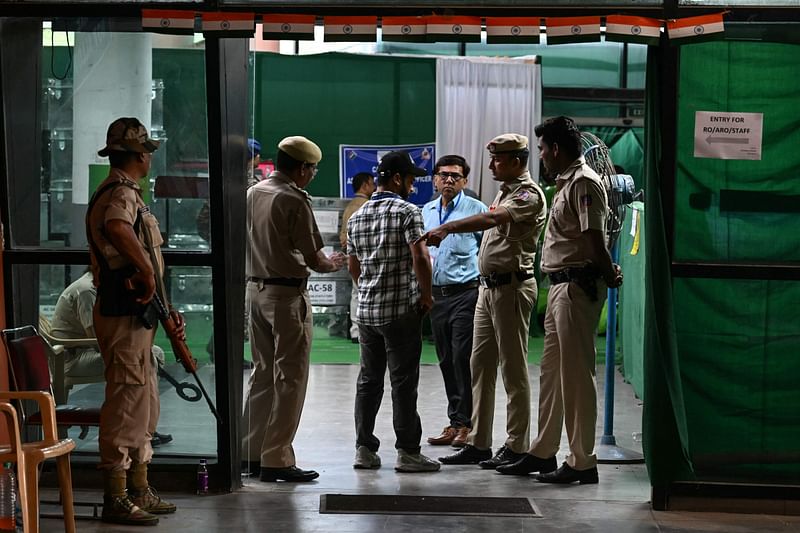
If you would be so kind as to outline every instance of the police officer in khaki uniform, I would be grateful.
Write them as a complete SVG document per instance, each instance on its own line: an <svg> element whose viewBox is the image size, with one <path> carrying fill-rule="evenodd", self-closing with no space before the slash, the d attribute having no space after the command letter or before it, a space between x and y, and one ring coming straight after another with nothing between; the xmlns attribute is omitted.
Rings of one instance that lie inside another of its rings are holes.
<svg viewBox="0 0 800 533"><path fill-rule="evenodd" d="M269 177L250 188L247 194L247 228L249 240L246 257L247 290L250 303L250 338L254 365L250 380L243 418L243 426L246 432L242 452L247 462L244 466L250 469L260 468L260 480L265 481L310 481L318 477L317 471L297 469L292 443L298 427L305 398L312 336L312 309L306 286L310 269L319 272L332 272L344 267L345 256L339 251L326 258L322 251L323 242L311 209L311 199L304 189L315 176L322 153L318 146L304 136L285 137L278 145L277 168Z"/></svg>
<svg viewBox="0 0 800 533"><path fill-rule="evenodd" d="M622 282L622 274L618 265L613 264L605 242L605 226L608 207L605 189L597 174L587 165L581 154L580 133L573 120L563 116L550 119L535 128L539 143L540 157L547 172L556 176L557 188L545 237L541 268L551 279L545 322L545 340L541 365L538 434L527 455L515 464L497 468L501 473L523 475L536 471L542 472L538 477L539 481L551 483L598 483L597 461L594 450L597 413L595 375L595 331L608 287L619 287ZM570 453L560 468L555 469L563 424L566 425Z"/></svg>
<svg viewBox="0 0 800 533"><path fill-rule="evenodd" d="M496 180L503 183L488 212L444 224L422 236L429 246L436 246L449 234L484 230L479 256L480 286L474 321L474 331L471 364L473 402L472 429L467 439L468 444L456 453L439 459L444 464L478 464L483 468L495 468L500 465L512 463L523 457L529 446L530 412L530 388L527 365L529 319L536 300L537 286L534 276L535 254L538 240L545 221L546 203L543 191L532 179L527 169L529 152L527 136L512 133L498 136L487 144L491 157L490 168ZM507 412L507 439L493 457L491 449L496 377L499 364L508 399Z"/></svg>
<svg viewBox="0 0 800 533"><path fill-rule="evenodd" d="M106 145L98 154L109 158L111 169L108 177L100 184L89 205L86 220L92 271L98 291L93 313L95 332L105 366L105 399L101 409L99 436L100 467L104 475L104 502L102 519L107 522L138 525L154 525L159 521L155 515L175 512L176 506L159 498L147 481L147 466L152 457L151 437L160 413L159 397L151 353L156 328L146 330L140 317L156 290L155 276L163 275L163 261L160 250L162 240L157 221L143 202L138 181L149 174L152 154L160 143L149 138L146 129L137 118L116 119L108 128ZM182 336L183 319L173 311L173 315ZM148 240L153 244L152 254L145 244Z"/></svg>

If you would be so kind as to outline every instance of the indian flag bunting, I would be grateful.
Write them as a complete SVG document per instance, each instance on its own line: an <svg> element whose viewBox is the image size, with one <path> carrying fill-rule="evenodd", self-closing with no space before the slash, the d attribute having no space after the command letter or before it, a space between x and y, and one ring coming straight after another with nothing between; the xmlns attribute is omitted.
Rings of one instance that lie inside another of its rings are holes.
<svg viewBox="0 0 800 533"><path fill-rule="evenodd" d="M427 23L425 17L400 16L396 17L382 17L382 41L388 41L415 42L426 42L427 38Z"/></svg>
<svg viewBox="0 0 800 533"><path fill-rule="evenodd" d="M511 44L515 43L536 44L540 43L540 19L536 17L486 17L487 44Z"/></svg>
<svg viewBox="0 0 800 533"><path fill-rule="evenodd" d="M633 16L610 15L606 17L606 41L636 43L650 45L658 45L661 33L662 21L657 19Z"/></svg>
<svg viewBox="0 0 800 533"><path fill-rule="evenodd" d="M252 37L255 32L255 17L254 13L241 13L210 12L206 13L202 13L202 29L204 34L216 34L227 37L233 37L237 36L246 37Z"/></svg>
<svg viewBox="0 0 800 533"><path fill-rule="evenodd" d="M376 41L377 27L377 16L324 16L324 41L329 42L371 42Z"/></svg>
<svg viewBox="0 0 800 533"><path fill-rule="evenodd" d="M667 21L668 36L672 44L678 44L686 42L698 42L716 39L724 37L724 30L723 13L679 19Z"/></svg>
<svg viewBox="0 0 800 533"><path fill-rule="evenodd" d="M473 16L430 16L427 20L427 28L428 42L481 42L481 18Z"/></svg>
<svg viewBox="0 0 800 533"><path fill-rule="evenodd" d="M262 15L262 37L266 40L314 40L314 30L316 17L313 15L281 14L279 15Z"/></svg>
<svg viewBox="0 0 800 533"><path fill-rule="evenodd" d="M546 18L546 27L547 45L558 44L588 42L600 41L600 16L594 16L592 17L572 17Z"/></svg>
<svg viewBox="0 0 800 533"><path fill-rule="evenodd" d="M195 13L191 11L142 9L142 26L143 30L160 33L179 34L194 34Z"/></svg>

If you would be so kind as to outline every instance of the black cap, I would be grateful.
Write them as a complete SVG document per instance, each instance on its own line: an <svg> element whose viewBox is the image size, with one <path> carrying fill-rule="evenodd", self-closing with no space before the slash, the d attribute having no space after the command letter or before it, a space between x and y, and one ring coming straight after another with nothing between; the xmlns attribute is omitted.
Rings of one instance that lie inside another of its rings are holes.
<svg viewBox="0 0 800 533"><path fill-rule="evenodd" d="M409 153L402 151L392 151L383 156L378 167L378 175L380 176L399 174L403 176L410 174L417 176L424 176L428 175L427 170L416 166Z"/></svg>

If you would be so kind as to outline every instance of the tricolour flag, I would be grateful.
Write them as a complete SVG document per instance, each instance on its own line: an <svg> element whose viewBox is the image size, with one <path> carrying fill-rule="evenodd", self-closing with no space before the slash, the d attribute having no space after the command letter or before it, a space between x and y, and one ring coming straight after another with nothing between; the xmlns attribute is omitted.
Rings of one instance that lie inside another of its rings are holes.
<svg viewBox="0 0 800 533"><path fill-rule="evenodd" d="M610 15L606 17L606 41L636 43L650 45L658 45L661 33L662 21L657 19L633 16Z"/></svg>
<svg viewBox="0 0 800 533"><path fill-rule="evenodd" d="M181 34L194 34L195 13L191 11L142 9L142 29L160 33Z"/></svg>
<svg viewBox="0 0 800 533"><path fill-rule="evenodd" d="M262 37L266 40L314 40L314 30L316 17L312 15L286 14L281 14L277 15L262 15Z"/></svg>
<svg viewBox="0 0 800 533"><path fill-rule="evenodd" d="M600 16L591 16L589 17L564 17L554 18L550 17L546 18L546 33L548 45L557 44L587 42L600 41Z"/></svg>
<svg viewBox="0 0 800 533"><path fill-rule="evenodd" d="M667 21L668 36L671 43L676 44L687 42L697 42L721 38L724 37L724 30L723 13L716 13L718 14L707 15Z"/></svg>
<svg viewBox="0 0 800 533"><path fill-rule="evenodd" d="M429 16L427 19L427 30L428 42L480 42L481 38L481 18L474 16Z"/></svg>
<svg viewBox="0 0 800 533"><path fill-rule="evenodd" d="M324 16L324 41L329 42L371 42L376 41L377 27L377 16Z"/></svg>
<svg viewBox="0 0 800 533"><path fill-rule="evenodd" d="M427 36L427 23L425 17L401 16L396 17L382 17L382 41L426 42Z"/></svg>
<svg viewBox="0 0 800 533"><path fill-rule="evenodd" d="M207 13L202 13L202 29L204 34L216 34L227 37L252 37L255 32L255 13L210 12Z"/></svg>
<svg viewBox="0 0 800 533"><path fill-rule="evenodd" d="M508 44L518 43L537 44L540 42L540 19L537 17L486 17L487 44L503 43Z"/></svg>

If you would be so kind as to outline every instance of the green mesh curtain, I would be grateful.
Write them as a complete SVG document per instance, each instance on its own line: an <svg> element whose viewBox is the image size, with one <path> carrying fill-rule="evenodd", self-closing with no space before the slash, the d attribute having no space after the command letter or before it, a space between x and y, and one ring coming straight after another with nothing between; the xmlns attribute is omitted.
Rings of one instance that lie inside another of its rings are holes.
<svg viewBox="0 0 800 533"><path fill-rule="evenodd" d="M677 152L675 258L682 261L796 263L800 258L800 115L797 105L800 46L768 43L720 42L687 47L681 50ZM677 335L686 404L690 452L697 475L721 475L769 480L800 476L800 387L796 386L800 370L800 320L795 319L800 297L800 283L787 281L679 279L674 284ZM763 112L762 160L756 161L693 158L694 111Z"/></svg>
<svg viewBox="0 0 800 533"><path fill-rule="evenodd" d="M800 301L800 283L792 281L670 278L663 245L663 220L653 206L661 207L656 189L659 177L648 165L647 193L649 299L646 311L652 332L646 333L645 441L652 484L688 479L752 481L784 483L800 479L800 389L797 385L800 367L800 323L795 312ZM800 256L800 149L800 116L796 100L800 46L752 42L715 42L682 47L680 52L674 254L676 260L688 262L796 264ZM764 132L761 161L707 159L693 157L695 111L763 112ZM666 399L647 406L660 392Z"/></svg>
<svg viewBox="0 0 800 533"><path fill-rule="evenodd" d="M648 289L644 305L644 397L642 429L643 433L643 449L652 486L666 485L678 479L690 479L692 475L687 449L689 437L686 426L686 415L674 324L670 264L666 239L661 196L659 187L663 178L659 172L663 143L669 141L661 138L660 93L661 81L658 50L652 46L648 52L645 133L646 138L645 171L646 182L645 191L645 285Z"/></svg>

